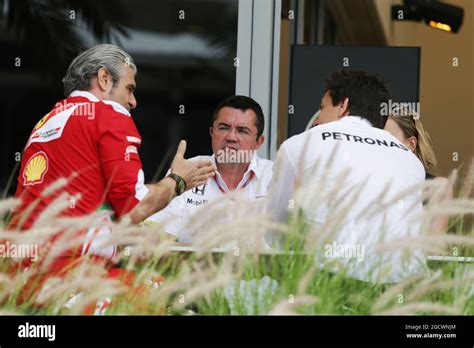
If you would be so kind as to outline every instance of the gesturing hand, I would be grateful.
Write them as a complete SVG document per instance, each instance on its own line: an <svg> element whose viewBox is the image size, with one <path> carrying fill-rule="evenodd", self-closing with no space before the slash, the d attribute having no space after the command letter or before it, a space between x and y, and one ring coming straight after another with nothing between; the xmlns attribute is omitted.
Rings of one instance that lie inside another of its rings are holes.
<svg viewBox="0 0 474 348"><path fill-rule="evenodd" d="M178 175L184 179L186 183L186 189L191 189L198 186L205 184L210 177L214 175L216 170L211 161L206 160L192 161L184 159L184 155L186 150L186 141L181 140L174 158L171 165L171 173Z"/></svg>

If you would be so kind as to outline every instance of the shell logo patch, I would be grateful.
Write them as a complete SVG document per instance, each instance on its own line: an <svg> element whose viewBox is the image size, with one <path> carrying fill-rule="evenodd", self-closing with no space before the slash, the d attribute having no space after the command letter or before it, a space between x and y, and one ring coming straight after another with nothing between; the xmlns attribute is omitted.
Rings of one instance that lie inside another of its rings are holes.
<svg viewBox="0 0 474 348"><path fill-rule="evenodd" d="M33 185L44 182L43 181L44 176L48 169L48 159L47 154L41 151L32 155L25 166L23 174L24 185Z"/></svg>

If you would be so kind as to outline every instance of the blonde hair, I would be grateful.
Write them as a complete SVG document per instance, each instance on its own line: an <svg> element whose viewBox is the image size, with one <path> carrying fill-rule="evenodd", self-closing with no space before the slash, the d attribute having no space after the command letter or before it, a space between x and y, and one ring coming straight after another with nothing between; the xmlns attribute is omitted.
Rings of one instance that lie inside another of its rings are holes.
<svg viewBox="0 0 474 348"><path fill-rule="evenodd" d="M396 123L402 131L405 137L409 138L415 135L417 142L415 153L422 163L426 171L432 170L437 164L436 156L435 155L431 138L421 122L417 113L410 110L402 110L394 115L390 115L389 118L396 122ZM396 115L402 115L400 116L394 116Z"/></svg>

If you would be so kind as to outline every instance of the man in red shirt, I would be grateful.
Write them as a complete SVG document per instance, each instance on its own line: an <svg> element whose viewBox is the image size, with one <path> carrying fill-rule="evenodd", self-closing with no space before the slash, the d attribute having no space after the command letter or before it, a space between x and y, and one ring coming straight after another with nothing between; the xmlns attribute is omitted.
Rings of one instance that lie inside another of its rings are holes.
<svg viewBox="0 0 474 348"><path fill-rule="evenodd" d="M214 168L210 161L188 161L183 158L187 144L182 140L171 166L171 174L156 184L145 185L141 162L138 152L142 141L130 113L137 105L134 94L137 69L131 56L119 47L105 44L92 47L75 58L69 67L63 82L67 98L59 102L35 126L24 149L16 194L21 200L20 206L14 211L9 229L27 230L41 224L41 214L51 203L60 201L64 206L59 216L83 216L94 212L105 204L110 206L116 218L128 215L133 223L137 223L163 208L176 196L187 190L203 184L214 174ZM88 244L60 256L72 259L84 254L92 254L107 258L115 256L115 247L102 249L93 245L93 234ZM60 178L67 179L64 185L54 191L52 184L57 183ZM112 233L107 228L94 231L93 226L89 232L101 234Z"/></svg>

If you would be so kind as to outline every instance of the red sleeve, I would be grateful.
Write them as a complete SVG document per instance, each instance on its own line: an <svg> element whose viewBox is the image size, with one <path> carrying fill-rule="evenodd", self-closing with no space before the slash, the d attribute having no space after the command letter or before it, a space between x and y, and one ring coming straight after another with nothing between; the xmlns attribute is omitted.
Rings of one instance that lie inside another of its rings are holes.
<svg viewBox="0 0 474 348"><path fill-rule="evenodd" d="M117 218L127 213L145 196L148 190L144 184L144 176L141 161L138 152L141 142L141 138L138 132L131 116L115 111L112 106L107 105L100 114L97 121L99 133L99 153L103 172L107 186L107 198L109 202L114 210Z"/></svg>

